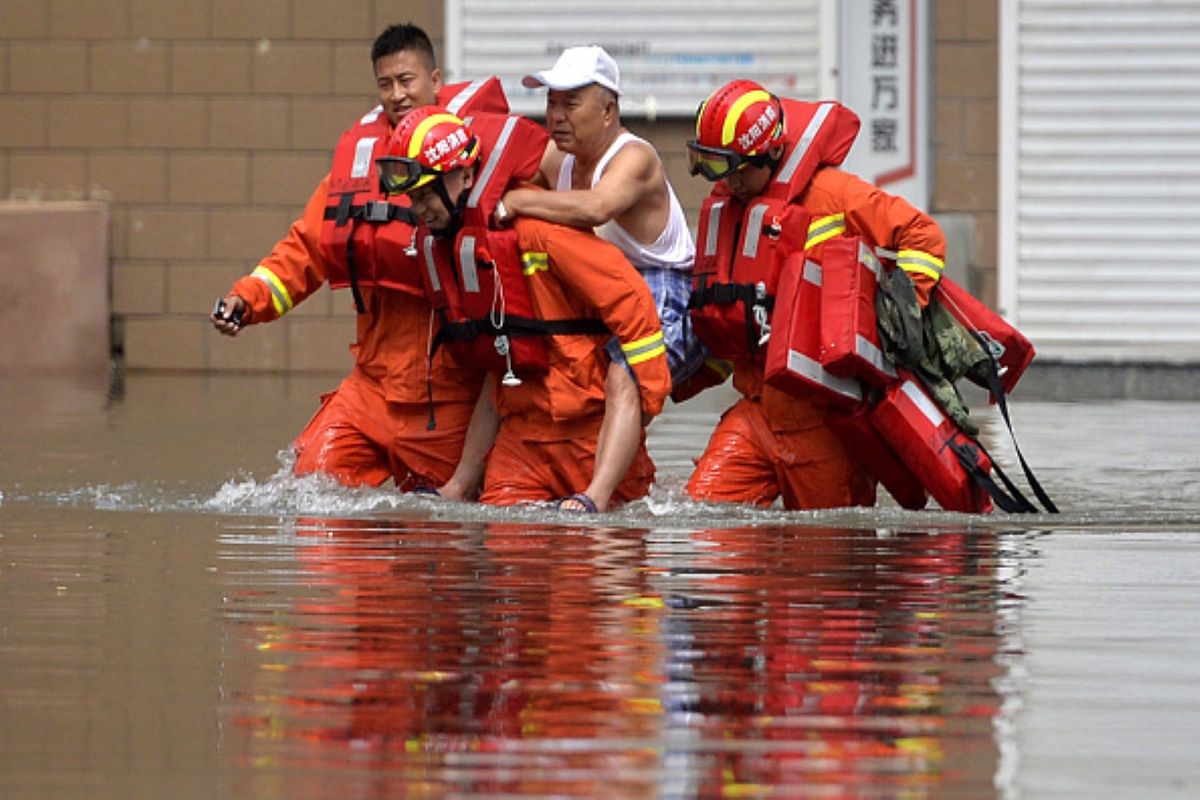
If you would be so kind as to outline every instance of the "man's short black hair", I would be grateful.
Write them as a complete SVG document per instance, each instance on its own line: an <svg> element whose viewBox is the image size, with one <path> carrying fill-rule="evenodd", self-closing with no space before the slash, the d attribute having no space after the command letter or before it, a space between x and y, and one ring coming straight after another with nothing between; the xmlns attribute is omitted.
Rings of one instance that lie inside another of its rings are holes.
<svg viewBox="0 0 1200 800"><path fill-rule="evenodd" d="M419 53L426 60L428 68L432 70L437 67L433 44L423 29L410 23L391 25L378 36L373 45L371 54L372 64L385 56L404 51L413 51Z"/></svg>

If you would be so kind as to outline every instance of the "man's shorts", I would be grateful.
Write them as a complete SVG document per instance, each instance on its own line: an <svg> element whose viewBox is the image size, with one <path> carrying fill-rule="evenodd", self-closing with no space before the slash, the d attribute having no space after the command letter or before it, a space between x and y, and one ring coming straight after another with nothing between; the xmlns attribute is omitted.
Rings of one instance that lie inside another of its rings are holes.
<svg viewBox="0 0 1200 800"><path fill-rule="evenodd" d="M700 368L709 353L692 331L687 306L691 291L692 278L690 273L681 270L648 268L639 271L644 278L654 297L664 339L673 385L680 385ZM621 363L628 369L618 338L614 337L606 344L606 351L614 363Z"/></svg>

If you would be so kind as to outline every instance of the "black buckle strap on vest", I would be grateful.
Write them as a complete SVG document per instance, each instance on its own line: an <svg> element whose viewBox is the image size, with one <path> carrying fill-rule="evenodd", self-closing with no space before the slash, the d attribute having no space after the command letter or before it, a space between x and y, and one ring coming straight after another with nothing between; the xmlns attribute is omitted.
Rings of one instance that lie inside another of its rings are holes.
<svg viewBox="0 0 1200 800"><path fill-rule="evenodd" d="M337 227L343 227L350 223L367 222L373 224L384 224L395 221L400 221L415 227L418 222L416 215L410 208L380 200L370 200L363 204L353 205L354 192L347 192L340 195L337 205L325 207L323 219L334 221ZM352 224L347 239L347 265L350 287L357 313L364 314L366 310L359 285L354 255L353 237L354 232Z"/></svg>
<svg viewBox="0 0 1200 800"><path fill-rule="evenodd" d="M341 227L345 226L352 215L353 205L353 193L343 193L339 198L336 208L326 207L324 219L334 219L337 227Z"/></svg>
<svg viewBox="0 0 1200 800"><path fill-rule="evenodd" d="M599 319L542 320L511 315L506 317L504 323L498 326L489 318L485 318L450 322L444 319L433 339L431 353L435 352L443 343L470 341L480 336L527 336L542 335L546 336L565 335L611 335L607 326Z"/></svg>
<svg viewBox="0 0 1200 800"><path fill-rule="evenodd" d="M445 320L435 336L435 343L468 341L483 335L534 336L532 335L609 335L610 331L601 319L590 319L539 320L538 319L509 315L502 324L497 326L488 318L449 322Z"/></svg>
<svg viewBox="0 0 1200 800"><path fill-rule="evenodd" d="M354 256L354 246L353 231L352 229L346 243L348 276L352 295L357 313L362 314L366 313L365 305L361 293L358 281L356 264Z"/></svg>
<svg viewBox="0 0 1200 800"><path fill-rule="evenodd" d="M739 301L745 302L748 309L755 305L761 305L769 312L773 310L775 299L774 295L768 295L764 298L758 298L756 284L740 283L714 283L710 285L703 284L692 292L689 297L688 306L689 310L699 309L711 304L720 305L729 305Z"/></svg>
<svg viewBox="0 0 1200 800"><path fill-rule="evenodd" d="M397 221L416 226L419 220L411 208L379 200L372 200L363 204L353 205L353 193L341 194L337 207L326 206L323 218L327 220L334 220L338 227L344 226L350 220L363 221L375 224L380 224Z"/></svg>
<svg viewBox="0 0 1200 800"><path fill-rule="evenodd" d="M366 310L358 283L357 272L354 256L354 246L353 242L354 226L351 225L346 240L346 247L347 269L351 291L357 313L364 314ZM352 203L354 195L351 191L340 195L336 208L327 207L324 214L324 219L334 219L336 227L344 227L353 219L358 219L353 212L355 208Z"/></svg>
<svg viewBox="0 0 1200 800"><path fill-rule="evenodd" d="M759 348L759 336L756 330L757 321L754 316L754 307L762 307L769 313L773 312L775 301L775 295L760 296L757 284L741 283L716 283L709 285L703 283L689 295L688 310L699 309L711 304L718 305L730 305L740 301L744 303L745 321L745 329L749 351L754 354Z"/></svg>

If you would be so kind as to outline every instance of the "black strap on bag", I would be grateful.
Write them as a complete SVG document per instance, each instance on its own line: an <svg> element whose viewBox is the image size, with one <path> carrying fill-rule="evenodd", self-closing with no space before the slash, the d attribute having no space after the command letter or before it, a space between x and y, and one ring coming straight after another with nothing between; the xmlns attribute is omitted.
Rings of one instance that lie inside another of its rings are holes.
<svg viewBox="0 0 1200 800"><path fill-rule="evenodd" d="M1058 508L1045 491L1027 463L1018 445L1007 407L1006 394L999 376L999 368L995 357L984 338L976 330L968 329L971 334L981 345L988 354L989 366L986 377L986 383L1000 411L1010 435L1017 456L1030 487L1039 501L1048 513L1059 513ZM1003 474L997 469L998 474Z"/></svg>
<svg viewBox="0 0 1200 800"><path fill-rule="evenodd" d="M970 445L956 442L949 444L960 464L973 480L985 490L1000 509L1008 513L1037 513L1038 509L1026 498L1004 472L979 441L972 441ZM992 469L1005 485L1007 492L996 484L989 473L980 468L976 452L982 453L991 461Z"/></svg>
<svg viewBox="0 0 1200 800"><path fill-rule="evenodd" d="M1008 513L1038 513L1039 509L1025 496L978 439L970 437L970 444L951 441L948 445L964 469L989 495L998 507ZM993 393L996 397L1024 472L1032 490L1047 512L1058 513L1058 509L1042 488L1021 453L1010 421L994 358L989 355L992 360L989 383L994 383ZM979 464L977 453L985 455L991 463L992 470L1005 486L1003 490ZM914 373L931 398L938 402L927 377L919 370Z"/></svg>

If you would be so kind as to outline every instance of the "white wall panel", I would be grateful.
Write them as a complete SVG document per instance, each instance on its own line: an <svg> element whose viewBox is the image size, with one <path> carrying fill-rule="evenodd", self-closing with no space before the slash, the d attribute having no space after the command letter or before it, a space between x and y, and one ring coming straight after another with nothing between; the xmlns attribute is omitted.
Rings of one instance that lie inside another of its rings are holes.
<svg viewBox="0 0 1200 800"><path fill-rule="evenodd" d="M1200 0L1006 0L1002 6L1000 299L1002 307L1045 356L1067 360L1200 361Z"/></svg>
<svg viewBox="0 0 1200 800"><path fill-rule="evenodd" d="M514 111L539 116L544 110L545 92L523 88L519 81L527 73L549 68L565 46L600 43L619 62L623 92L622 113L631 116L692 115L706 94L732 78L753 78L777 92L799 97L820 97L820 0L659 0L655 2L628 0L549 2L542 0L447 0L446 66L453 81L492 73L501 77Z"/></svg>

